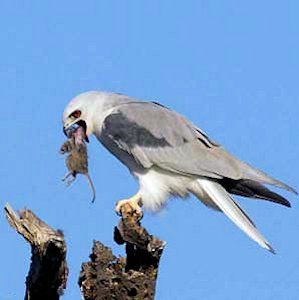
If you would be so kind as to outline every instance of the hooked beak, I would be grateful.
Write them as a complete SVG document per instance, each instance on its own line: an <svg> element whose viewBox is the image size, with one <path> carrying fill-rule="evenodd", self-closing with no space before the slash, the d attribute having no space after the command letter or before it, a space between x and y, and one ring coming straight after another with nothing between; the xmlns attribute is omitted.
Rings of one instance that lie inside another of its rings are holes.
<svg viewBox="0 0 299 300"><path fill-rule="evenodd" d="M69 138L70 138L72 133L74 132L74 128L73 127L78 121L79 120L74 120L68 119L64 122L63 127L63 133Z"/></svg>
<svg viewBox="0 0 299 300"><path fill-rule="evenodd" d="M87 129L86 124L83 120L79 119L72 120L68 119L64 122L63 127L63 133L69 138L71 138L74 133L79 128L77 127L82 127L84 131L84 140L88 143L89 143L89 139L86 133Z"/></svg>

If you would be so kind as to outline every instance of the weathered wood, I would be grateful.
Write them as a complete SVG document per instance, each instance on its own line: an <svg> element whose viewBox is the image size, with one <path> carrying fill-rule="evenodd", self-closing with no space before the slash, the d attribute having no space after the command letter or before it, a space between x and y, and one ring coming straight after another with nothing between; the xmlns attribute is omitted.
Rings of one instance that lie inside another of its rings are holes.
<svg viewBox="0 0 299 300"><path fill-rule="evenodd" d="M7 219L10 225L30 243L32 255L30 269L26 279L26 285L25 300L58 300L66 286L68 271L66 260L66 245L63 234L60 230L55 230L50 227L40 219L31 211L27 209L20 211L18 216L14 211L9 204L6 204L5 209Z"/></svg>
<svg viewBox="0 0 299 300"><path fill-rule="evenodd" d="M94 241L92 252L90 256L90 262L83 263L79 279L79 285L82 293L85 300L103 300L118 299L116 300L146 299L150 300L154 299L156 283L160 258L166 243L151 235L140 225L139 216L134 213L129 205L125 204L122 208L122 217L117 228L115 226L114 235L115 241L119 244L125 244L127 257L126 258L120 257L118 258L113 255L111 250L100 242Z"/></svg>

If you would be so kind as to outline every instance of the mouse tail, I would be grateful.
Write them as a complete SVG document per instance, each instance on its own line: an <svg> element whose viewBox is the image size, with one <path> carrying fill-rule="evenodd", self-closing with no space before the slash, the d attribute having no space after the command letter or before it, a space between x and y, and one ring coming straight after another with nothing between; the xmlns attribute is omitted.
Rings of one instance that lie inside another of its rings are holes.
<svg viewBox="0 0 299 300"><path fill-rule="evenodd" d="M89 174L87 173L86 175L87 179L92 191L92 202L93 204L96 198L96 194L95 189L93 183Z"/></svg>

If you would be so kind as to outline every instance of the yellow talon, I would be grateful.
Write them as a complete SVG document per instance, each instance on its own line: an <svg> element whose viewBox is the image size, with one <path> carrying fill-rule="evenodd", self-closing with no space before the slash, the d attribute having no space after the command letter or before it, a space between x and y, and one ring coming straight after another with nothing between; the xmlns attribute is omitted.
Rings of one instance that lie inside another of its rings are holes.
<svg viewBox="0 0 299 300"><path fill-rule="evenodd" d="M134 213L135 213L140 216L141 219L143 215L141 207L142 203L141 202L141 195L138 193L132 197L131 198L118 201L116 205L115 210L118 215L120 215L122 214L121 210L123 205L128 204Z"/></svg>

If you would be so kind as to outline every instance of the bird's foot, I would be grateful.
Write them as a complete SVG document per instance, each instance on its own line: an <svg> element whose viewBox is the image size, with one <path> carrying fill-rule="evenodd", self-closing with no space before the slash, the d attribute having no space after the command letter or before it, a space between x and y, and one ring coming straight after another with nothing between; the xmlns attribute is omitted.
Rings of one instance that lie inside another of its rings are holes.
<svg viewBox="0 0 299 300"><path fill-rule="evenodd" d="M142 203L141 202L141 198L138 192L137 194L132 197L131 198L118 201L115 207L115 212L119 215L121 216L125 214L133 214L137 216L139 220L141 220L143 216L143 213L141 207Z"/></svg>

